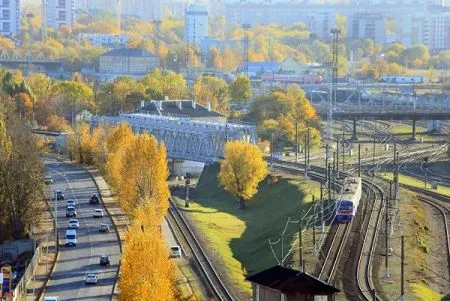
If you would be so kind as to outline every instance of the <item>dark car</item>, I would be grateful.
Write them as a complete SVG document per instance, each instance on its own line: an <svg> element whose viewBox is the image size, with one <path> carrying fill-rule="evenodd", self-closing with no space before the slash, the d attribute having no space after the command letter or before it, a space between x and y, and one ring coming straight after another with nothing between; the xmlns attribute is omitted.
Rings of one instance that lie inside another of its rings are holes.
<svg viewBox="0 0 450 301"><path fill-rule="evenodd" d="M102 265L109 266L110 264L110 257L105 255L101 256L100 257L100 265Z"/></svg>
<svg viewBox="0 0 450 301"><path fill-rule="evenodd" d="M99 204L99 202L100 200L98 195L94 193L90 198L89 200L89 204Z"/></svg>
<svg viewBox="0 0 450 301"><path fill-rule="evenodd" d="M61 190L56 190L55 195L56 199L59 200L64 200L64 192Z"/></svg>

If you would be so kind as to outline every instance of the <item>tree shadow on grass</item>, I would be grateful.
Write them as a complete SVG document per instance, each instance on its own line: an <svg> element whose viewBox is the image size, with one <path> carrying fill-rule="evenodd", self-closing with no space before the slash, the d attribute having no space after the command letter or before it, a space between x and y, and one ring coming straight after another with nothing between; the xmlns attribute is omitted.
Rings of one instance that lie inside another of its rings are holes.
<svg viewBox="0 0 450 301"><path fill-rule="evenodd" d="M233 216L237 218L229 223L230 231L236 230L232 227L238 227L239 220L245 224L245 228L239 238L233 238L227 242L235 259L241 262L244 273L252 274L278 264L270 247L268 239L277 240L281 235L289 217L293 220L299 220L300 209L307 209L309 205L303 202L305 194L293 181L301 181L292 175L289 179L281 178L278 183L272 184L266 179L260 185L258 192L251 200L247 201L247 209L239 209L239 202L230 194L218 187L217 177L220 165L215 164L206 167L198 184L193 199L204 207L213 209ZM299 224L290 224L283 239L284 243L284 255L290 248L298 229ZM223 220L213 220L209 222L211 230L216 226L222 228L227 226ZM281 257L281 242L273 247L279 261Z"/></svg>

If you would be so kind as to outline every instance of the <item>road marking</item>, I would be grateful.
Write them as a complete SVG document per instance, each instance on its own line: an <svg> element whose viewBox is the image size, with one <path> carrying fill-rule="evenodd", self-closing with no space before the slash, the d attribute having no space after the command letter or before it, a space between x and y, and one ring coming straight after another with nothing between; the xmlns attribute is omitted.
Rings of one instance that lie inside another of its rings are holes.
<svg viewBox="0 0 450 301"><path fill-rule="evenodd" d="M85 275L89 272L91 264L91 261L93 258L92 250L93 248L92 240L90 231L90 227L89 227L85 217L84 216L80 216L80 217L87 226L88 235L90 246L90 254L89 263L86 270L84 274ZM66 176L66 172L62 173L55 169L49 167L49 169L60 175L68 185L72 195L75 200L76 200L77 204L80 204L69 181L67 180ZM79 290L77 294L77 299L79 299L80 295L83 291L85 287L84 281L82 279L82 285ZM58 213L58 205L57 200L56 203L57 211ZM60 165L61 164L56 165L59 167Z"/></svg>

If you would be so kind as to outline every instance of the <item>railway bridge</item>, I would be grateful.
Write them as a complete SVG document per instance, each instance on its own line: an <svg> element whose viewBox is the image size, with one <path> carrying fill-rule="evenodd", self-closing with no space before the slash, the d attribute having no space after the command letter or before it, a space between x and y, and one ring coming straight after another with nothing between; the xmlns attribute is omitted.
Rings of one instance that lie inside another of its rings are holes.
<svg viewBox="0 0 450 301"><path fill-rule="evenodd" d="M140 113L136 114L122 114L116 117L110 117L102 116L94 117L91 121L91 126L96 126L102 123L115 125L124 122L128 123L135 133L147 132L155 136L157 140L165 143L167 149L168 157L174 159L186 160L207 163L218 162L224 155L224 148L226 141L237 140L243 140L253 144L257 143L256 127L248 124L220 123L201 121L196 121L185 118L180 118L164 116L159 116Z"/></svg>

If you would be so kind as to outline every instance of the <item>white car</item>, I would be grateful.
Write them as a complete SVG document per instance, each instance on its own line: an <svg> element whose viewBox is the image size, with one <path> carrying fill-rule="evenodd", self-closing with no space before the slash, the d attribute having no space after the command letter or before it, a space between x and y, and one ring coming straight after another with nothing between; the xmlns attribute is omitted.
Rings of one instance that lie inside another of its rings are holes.
<svg viewBox="0 0 450 301"><path fill-rule="evenodd" d="M77 204L76 200L72 199L68 199L67 202L66 206L69 207L67 206L71 206L75 207Z"/></svg>
<svg viewBox="0 0 450 301"><path fill-rule="evenodd" d="M79 223L77 219L70 219L68 223L68 228L71 229L78 229L79 227Z"/></svg>
<svg viewBox="0 0 450 301"><path fill-rule="evenodd" d="M96 284L98 283L98 279L96 275L97 274L91 273L89 273L86 275L85 284Z"/></svg>
<svg viewBox="0 0 450 301"><path fill-rule="evenodd" d="M173 258L181 258L182 256L181 247L179 246L172 246L170 249L170 257Z"/></svg>
<svg viewBox="0 0 450 301"><path fill-rule="evenodd" d="M56 296L46 296L48 297L44 297L44 301L58 301L58 297Z"/></svg>
<svg viewBox="0 0 450 301"><path fill-rule="evenodd" d="M100 218L104 216L103 210L101 209L95 209L93 215L94 218Z"/></svg>

